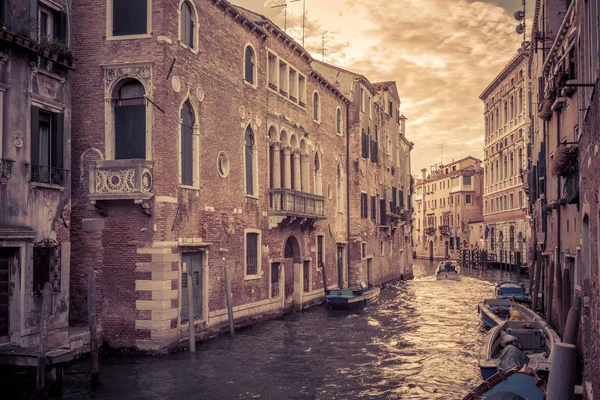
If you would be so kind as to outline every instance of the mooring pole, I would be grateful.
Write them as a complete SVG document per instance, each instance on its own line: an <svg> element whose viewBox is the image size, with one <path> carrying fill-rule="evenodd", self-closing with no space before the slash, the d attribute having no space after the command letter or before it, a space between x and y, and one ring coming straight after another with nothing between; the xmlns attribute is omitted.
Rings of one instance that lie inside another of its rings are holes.
<svg viewBox="0 0 600 400"><path fill-rule="evenodd" d="M231 283L229 269L226 265L224 268L225 279L226 291L227 304L228 314L229 326L230 338L234 338L235 334L234 325L234 319L232 307L231 290Z"/></svg>
<svg viewBox="0 0 600 400"><path fill-rule="evenodd" d="M186 272L187 286L188 308L188 319L189 341L189 351L194 354L195 351L195 337L194 314L193 289L193 282L192 275L191 266L186 263L183 263L183 271Z"/></svg>
<svg viewBox="0 0 600 400"><path fill-rule="evenodd" d="M91 377L92 385L95 385L99 383L99 361L98 346L95 307L95 281L94 272L93 270L89 272L88 279L88 314L90 338L91 373Z"/></svg>

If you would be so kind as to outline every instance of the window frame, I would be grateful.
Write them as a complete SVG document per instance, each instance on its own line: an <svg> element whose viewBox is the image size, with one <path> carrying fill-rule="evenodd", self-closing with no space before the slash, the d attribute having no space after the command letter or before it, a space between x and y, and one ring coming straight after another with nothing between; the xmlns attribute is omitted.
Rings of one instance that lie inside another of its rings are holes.
<svg viewBox="0 0 600 400"><path fill-rule="evenodd" d="M315 237L315 245L316 251L315 258L316 270L318 271L322 271L322 267L325 266L326 262L326 256L325 235L322 233L318 233ZM320 237L322 239L321 244L322 244L321 249L321 254L319 254L319 241ZM321 260L319 259L319 255L321 255Z"/></svg>
<svg viewBox="0 0 600 400"><path fill-rule="evenodd" d="M180 108L178 144L179 172L179 180L178 180L180 187L187 189L200 190L200 180L199 182L200 169L199 154L200 150L199 137L200 139L199 129L198 116L190 97L186 97L186 99L181 103ZM183 184L183 180L182 149L183 121L181 117L181 114L183 107L189 101L194 118L194 122L192 128L192 185Z"/></svg>
<svg viewBox="0 0 600 400"><path fill-rule="evenodd" d="M321 123L321 108L320 95L318 91L314 89L312 97L313 105L313 122ZM316 102L316 106L315 108L315 104Z"/></svg>
<svg viewBox="0 0 600 400"><path fill-rule="evenodd" d="M251 43L246 43L244 47L243 54L243 82L247 85L255 89L258 87L258 58L256 50ZM253 76L253 82L248 81L246 76L247 68L247 51L249 48L252 50L254 57L253 67L252 72Z"/></svg>
<svg viewBox="0 0 600 400"><path fill-rule="evenodd" d="M113 2L116 0L106 0L106 34L105 39L110 41L119 40L146 39L152 38L152 12L153 0L147 0L146 6L147 10L146 21L146 33L142 34L118 35L113 35Z"/></svg>
<svg viewBox="0 0 600 400"><path fill-rule="evenodd" d="M195 6L194 2L189 0L180 0L178 11L178 41L181 46L188 49L194 53L194 54L198 54L198 44L199 40L198 27L198 13ZM188 4L191 10L192 24L192 47L182 41L182 26L181 13L184 2Z"/></svg>
<svg viewBox="0 0 600 400"><path fill-rule="evenodd" d="M252 127L250 122L244 129L243 134L242 140L243 160L244 195L247 197L258 199L259 195L258 184L259 184L258 180L257 145L257 138L258 136ZM254 141L252 148L252 158L251 162L252 170L252 193L249 193L247 185L247 170L246 168L247 164L246 155L247 157L246 146L247 148L246 139L246 134L249 128L252 133Z"/></svg>
<svg viewBox="0 0 600 400"><path fill-rule="evenodd" d="M338 136L342 136L343 126L343 114L341 108L338 106L336 109L336 133Z"/></svg>
<svg viewBox="0 0 600 400"><path fill-rule="evenodd" d="M248 228L244 230L244 235L243 239L244 243L244 280L254 280L262 278L262 231L258 229ZM248 274L247 255L248 257L248 234L257 234L257 247L256 251L257 257L257 274Z"/></svg>

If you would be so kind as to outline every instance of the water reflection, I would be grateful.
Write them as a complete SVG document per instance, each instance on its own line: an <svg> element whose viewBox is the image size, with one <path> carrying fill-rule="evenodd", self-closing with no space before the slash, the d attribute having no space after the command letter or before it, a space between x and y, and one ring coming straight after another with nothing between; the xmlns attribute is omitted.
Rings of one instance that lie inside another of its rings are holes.
<svg viewBox="0 0 600 400"><path fill-rule="evenodd" d="M319 308L262 324L238 333L234 341L221 337L198 346L196 354L180 353L159 357L106 356L101 359L101 377L104 385L95 392L90 392L88 361L82 360L73 365L66 374L64 399L183 399L351 399L364 397L410 399L460 399L467 389L481 382L476 358L483 336L475 304L492 295L493 283L514 278L512 274L495 270L483 273L467 271L460 282L434 280L435 264L416 259L414 268L415 280L391 286L383 291L379 302L355 313L332 312Z"/></svg>

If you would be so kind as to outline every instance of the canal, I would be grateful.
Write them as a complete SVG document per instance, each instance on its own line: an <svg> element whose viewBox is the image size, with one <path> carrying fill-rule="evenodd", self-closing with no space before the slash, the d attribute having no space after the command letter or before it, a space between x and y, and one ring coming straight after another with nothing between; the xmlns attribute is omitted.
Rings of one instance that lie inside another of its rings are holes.
<svg viewBox="0 0 600 400"><path fill-rule="evenodd" d="M89 385L89 359L80 360L66 371L63 399L345 399L368 398L417 399L461 399L468 389L481 382L476 359L484 334L478 318L477 303L491 296L494 283L519 277L497 270L467 272L460 282L434 281L435 264L428 261L415 260L413 281L401 282L382 291L379 302L356 313L332 312L320 307L267 322L239 332L233 341L223 336L199 345L195 354L179 353L157 357L145 357L126 355L110 355L101 358L101 387L92 392Z"/></svg>

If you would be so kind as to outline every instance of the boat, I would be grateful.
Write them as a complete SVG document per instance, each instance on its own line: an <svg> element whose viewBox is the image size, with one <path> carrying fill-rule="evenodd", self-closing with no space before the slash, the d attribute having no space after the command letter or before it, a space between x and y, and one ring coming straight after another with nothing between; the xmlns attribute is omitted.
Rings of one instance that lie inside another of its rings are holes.
<svg viewBox="0 0 600 400"><path fill-rule="evenodd" d="M460 281L459 271L460 273L459 267L456 261L448 260L443 261L439 262L436 272L436 280L451 280Z"/></svg>
<svg viewBox="0 0 600 400"><path fill-rule="evenodd" d="M542 320L526 322L518 321L505 321L490 330L485 337L479 356L479 365L483 379L487 379L500 370L505 372L515 366L526 365L547 380L550 369L550 353L554 343L561 343L557 333Z"/></svg>
<svg viewBox="0 0 600 400"><path fill-rule="evenodd" d="M481 320L487 327L492 328L507 320L516 320L525 322L532 321L541 320L542 318L532 310L523 305L508 299L498 298L500 299L487 299L477 305Z"/></svg>
<svg viewBox="0 0 600 400"><path fill-rule="evenodd" d="M509 400L514 399L541 400L545 399L547 389L546 384L541 377L528 367L514 368L505 373L499 371L467 394L462 400L474 400L498 398Z"/></svg>
<svg viewBox="0 0 600 400"><path fill-rule="evenodd" d="M496 298L509 299L513 299L518 302L527 304L531 303L531 298L524 284L519 282L511 281L504 281L497 284L494 290L494 294Z"/></svg>
<svg viewBox="0 0 600 400"><path fill-rule="evenodd" d="M361 282L358 288L338 289L326 290L326 302L328 307L335 310L351 310L365 305L369 303L376 302L380 293L380 287L369 287L363 282Z"/></svg>

